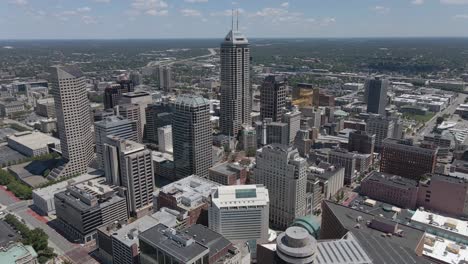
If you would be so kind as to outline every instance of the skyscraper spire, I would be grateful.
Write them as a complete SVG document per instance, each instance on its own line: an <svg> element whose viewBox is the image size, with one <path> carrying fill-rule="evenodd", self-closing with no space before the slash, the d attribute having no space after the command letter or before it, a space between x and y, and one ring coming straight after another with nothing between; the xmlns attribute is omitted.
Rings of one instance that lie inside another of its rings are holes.
<svg viewBox="0 0 468 264"><path fill-rule="evenodd" d="M239 9L236 9L237 15L237 21L236 30L239 31Z"/></svg>
<svg viewBox="0 0 468 264"><path fill-rule="evenodd" d="M230 10L232 11L231 22L231 30L234 30L234 9Z"/></svg>

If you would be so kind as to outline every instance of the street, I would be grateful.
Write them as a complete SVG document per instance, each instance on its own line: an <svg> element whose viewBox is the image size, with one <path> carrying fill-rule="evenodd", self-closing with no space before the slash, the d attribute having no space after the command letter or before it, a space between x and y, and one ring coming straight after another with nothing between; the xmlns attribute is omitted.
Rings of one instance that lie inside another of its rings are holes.
<svg viewBox="0 0 468 264"><path fill-rule="evenodd" d="M49 237L49 246L53 248L58 255L66 255L73 261L76 263L99 263L88 255L89 249L82 247L81 245L72 243L62 236L54 229L48 225L49 219L39 215L29 207L32 205L32 200L21 200L16 197L3 186L0 186L0 204L1 204L7 207L3 210L6 214L9 212L24 220L27 226L32 229L37 228L41 228Z"/></svg>

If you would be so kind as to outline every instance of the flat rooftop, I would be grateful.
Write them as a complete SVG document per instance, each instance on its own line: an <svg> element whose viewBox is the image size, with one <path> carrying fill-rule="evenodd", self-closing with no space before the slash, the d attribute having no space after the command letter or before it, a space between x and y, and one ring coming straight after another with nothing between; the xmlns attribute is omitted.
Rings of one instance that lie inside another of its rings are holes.
<svg viewBox="0 0 468 264"><path fill-rule="evenodd" d="M449 264L455 263L460 264L467 263L468 257L468 248L459 245L455 242L447 239L428 234L425 234L425 241L423 251L423 255L441 262Z"/></svg>
<svg viewBox="0 0 468 264"><path fill-rule="evenodd" d="M419 210L417 210L411 218L411 222L421 223L432 226L436 229L440 229L446 232L450 232L458 234L465 237L468 237L468 222L463 220L458 219L444 216L430 212Z"/></svg>
<svg viewBox="0 0 468 264"><path fill-rule="evenodd" d="M60 140L43 133L34 131L35 132L28 132L16 133L8 137L8 140L12 140L33 150L43 148L52 143L57 145L60 144Z"/></svg>
<svg viewBox="0 0 468 264"><path fill-rule="evenodd" d="M68 185L71 185L85 181L101 177L103 176L102 173L95 173L91 174L84 174L80 176L75 177L65 181L60 182L50 186L38 189L33 190L33 193L41 197L46 200L49 199L53 199L54 195L55 194L59 192L64 191Z"/></svg>
<svg viewBox="0 0 468 264"><path fill-rule="evenodd" d="M231 175L236 173L244 169L243 167L236 163L232 163L227 162L223 163L222 163L211 168L208 170L212 171L225 175Z"/></svg>
<svg viewBox="0 0 468 264"><path fill-rule="evenodd" d="M212 197L212 203L218 207L227 207L250 206L265 206L269 204L269 199L268 190L262 185L235 185L231 186L221 186L214 189L214 193Z"/></svg>
<svg viewBox="0 0 468 264"><path fill-rule="evenodd" d="M373 171L370 175L363 180L365 182L371 181L372 182L378 182L386 185L395 187L400 188L412 188L418 186L418 181L391 174L381 172Z"/></svg>

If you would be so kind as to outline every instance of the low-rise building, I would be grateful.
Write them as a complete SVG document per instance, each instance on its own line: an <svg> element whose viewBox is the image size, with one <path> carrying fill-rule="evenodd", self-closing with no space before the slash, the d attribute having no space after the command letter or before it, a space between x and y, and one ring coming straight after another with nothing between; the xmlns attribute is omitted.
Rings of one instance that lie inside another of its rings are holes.
<svg viewBox="0 0 468 264"><path fill-rule="evenodd" d="M20 101L8 100L3 100L1 101L0 102L0 117L6 117L10 118L14 117L15 114L20 113L25 111L25 109L24 102Z"/></svg>
<svg viewBox="0 0 468 264"><path fill-rule="evenodd" d="M27 131L25 132L20 132L13 135L7 137L7 142L10 147L27 156L32 157L38 156L50 153L50 148L61 150L60 140L40 132L35 132Z"/></svg>
<svg viewBox="0 0 468 264"><path fill-rule="evenodd" d="M152 158L154 170L154 174L155 178L162 177L169 180L174 180L175 178L175 170L173 156L172 154L154 151L152 151Z"/></svg>
<svg viewBox="0 0 468 264"><path fill-rule="evenodd" d="M67 187L66 191L55 194L54 198L58 223L60 228L71 240L82 243L87 243L96 239L97 235L96 228L109 223L115 222L126 221L128 217L127 205L124 190L118 187L106 185L104 179L94 179L86 182Z"/></svg>
<svg viewBox="0 0 468 264"><path fill-rule="evenodd" d="M16 243L5 247L0 248L0 263L28 264L39 264L38 258L37 260L38 255L31 245L24 245L21 243Z"/></svg>
<svg viewBox="0 0 468 264"><path fill-rule="evenodd" d="M44 98L46 99L41 99L37 100L36 105L35 111L37 115L43 116L49 118L56 118L55 107L54 99L52 98Z"/></svg>
<svg viewBox="0 0 468 264"><path fill-rule="evenodd" d="M161 188L153 194L153 207L159 209L165 207L176 210L188 216L185 225L189 226L200 223L208 225L208 212L207 212L210 200L211 189L220 186L220 184L204 178L199 177L195 175L191 175L180 180L167 185Z"/></svg>
<svg viewBox="0 0 468 264"><path fill-rule="evenodd" d="M225 162L215 166L209 169L208 174L208 178L212 181L219 183L223 185L241 185L245 184L247 177L247 169L243 167L236 163Z"/></svg>

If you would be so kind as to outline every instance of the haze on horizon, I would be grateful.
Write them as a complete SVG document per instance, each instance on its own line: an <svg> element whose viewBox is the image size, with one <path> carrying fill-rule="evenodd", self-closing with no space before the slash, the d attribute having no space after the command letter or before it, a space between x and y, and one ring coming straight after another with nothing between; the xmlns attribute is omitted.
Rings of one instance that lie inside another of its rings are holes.
<svg viewBox="0 0 468 264"><path fill-rule="evenodd" d="M231 9L238 9L240 16L240 29L250 38L309 38L332 37L344 38L355 37L468 37L468 0L324 0L257 0L253 1L243 0L84 0L77 1L56 0L1 0L0 5L0 39L134 39L185 38L222 38L231 26Z"/></svg>

